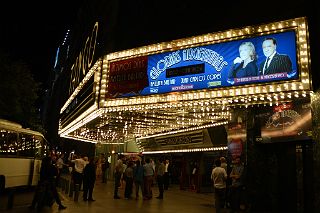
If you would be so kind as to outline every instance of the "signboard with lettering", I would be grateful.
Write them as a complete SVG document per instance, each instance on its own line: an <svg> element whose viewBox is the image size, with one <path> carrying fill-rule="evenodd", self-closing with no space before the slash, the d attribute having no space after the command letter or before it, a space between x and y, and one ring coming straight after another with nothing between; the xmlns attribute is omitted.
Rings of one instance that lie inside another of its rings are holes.
<svg viewBox="0 0 320 213"><path fill-rule="evenodd" d="M148 86L148 79L146 71L147 67L147 56L141 57L130 59L114 62L110 63L109 77L108 92L109 97L115 97L124 95L124 94L132 96L137 95L146 87Z"/></svg>
<svg viewBox="0 0 320 213"><path fill-rule="evenodd" d="M299 75L297 59L296 33L293 29L284 32L252 37L243 39L197 47L193 47L147 56L147 68L140 67L139 72L142 73L143 69L147 78L134 92L131 92L131 84L128 80L122 87L128 87L127 89L121 88L118 92L116 87L112 86L109 92L114 97L127 97L141 95L161 94L165 93L192 90L209 89L250 84L268 83L269 82L295 80L299 79ZM131 71L127 68L124 72L132 72L135 68ZM131 82L136 82L136 79L132 79ZM114 73L111 69L109 73Z"/></svg>
<svg viewBox="0 0 320 213"><path fill-rule="evenodd" d="M158 150L156 151L165 150L170 150L189 149L204 148L208 148L212 147L212 144L209 136L207 131L205 130L196 130L198 131L194 131L176 134L177 135L168 135L151 138L143 139L139 140L144 149L144 151L153 151Z"/></svg>
<svg viewBox="0 0 320 213"><path fill-rule="evenodd" d="M95 97L94 92L94 76L92 76L86 83L85 85L79 92L68 106L60 115L61 127L64 127L86 110L94 104Z"/></svg>
<svg viewBox="0 0 320 213"><path fill-rule="evenodd" d="M277 106L269 107L263 107L263 111L258 109L259 112L255 116L256 127L260 129L259 133L261 134L256 136L256 141L264 143L277 142L286 142L300 140L310 140L312 136L311 110L310 106L310 102L289 102L291 103L282 104Z"/></svg>

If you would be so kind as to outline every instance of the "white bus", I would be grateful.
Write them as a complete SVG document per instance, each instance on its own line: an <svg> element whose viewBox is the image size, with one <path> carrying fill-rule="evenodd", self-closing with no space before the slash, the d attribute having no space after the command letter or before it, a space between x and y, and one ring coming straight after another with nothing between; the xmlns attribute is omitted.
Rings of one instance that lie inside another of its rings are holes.
<svg viewBox="0 0 320 213"><path fill-rule="evenodd" d="M24 128L19 124L6 120L0 119L0 178L1 176L0 185L1 188L7 188L25 186L33 186L37 185L39 179L39 175L41 163L41 159L46 155L47 146L47 142L42 134L39 132Z"/></svg>

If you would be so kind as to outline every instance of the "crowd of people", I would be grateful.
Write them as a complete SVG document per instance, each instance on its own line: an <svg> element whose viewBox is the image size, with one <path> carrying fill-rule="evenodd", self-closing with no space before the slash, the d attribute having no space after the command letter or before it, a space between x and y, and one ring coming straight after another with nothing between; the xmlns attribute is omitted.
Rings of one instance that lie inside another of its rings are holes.
<svg viewBox="0 0 320 213"><path fill-rule="evenodd" d="M168 190L169 186L169 160L160 158L157 163L149 157L144 160L139 159L137 160L126 160L125 156L123 155L119 157L119 158L115 166L115 174L114 178L115 182L114 187L114 199L120 199L119 192L118 194L119 188L125 186L124 199L132 199L135 194L135 199L139 199L141 191L143 200L150 200L153 196L152 187L154 184L158 184L159 195L155 198L160 199L164 199L164 190ZM135 189L135 192L132 190Z"/></svg>
<svg viewBox="0 0 320 213"><path fill-rule="evenodd" d="M93 197L93 190L96 182L98 179L102 183L106 183L108 170L110 164L104 153L95 158L82 155L78 155L71 153L67 159L63 153L59 155L53 153L42 160L40 175L40 180L36 189L32 203L30 207L32 209L36 208L40 210L45 206L52 206L55 201L58 205L58 209L62 210L66 208L62 203L56 188L61 183L61 173L71 174L72 186L75 191L83 191L82 195L83 201L96 201ZM140 195L142 199L147 200L151 199L153 197L152 186L157 183L159 190L159 195L155 198L159 199L163 199L164 195L164 190L167 190L169 186L169 159L159 159L157 163L156 163L150 158L134 160L128 159L123 155L119 155L118 159L114 167L114 199L121 199L118 194L119 188L124 188L124 199L132 199L135 193L135 199L139 199Z"/></svg>
<svg viewBox="0 0 320 213"><path fill-rule="evenodd" d="M93 198L93 191L95 183L97 179L101 179L101 183L106 183L107 178L106 177L109 166L109 162L108 161L103 153L98 157L95 158L82 155L76 155L71 152L69 156L66 160L64 153L58 154L52 153L43 159L41 164L40 173L40 179L37 186L30 209L34 209L41 210L45 206L52 206L55 201L58 205L59 210L67 209L62 203L56 188L60 184L61 180L61 174L66 173L71 174L72 180L73 189L79 188L77 189L83 191L83 201L95 201Z"/></svg>
<svg viewBox="0 0 320 213"><path fill-rule="evenodd" d="M216 212L219 213L223 210L222 209L230 208L232 212L239 212L241 209L241 204L242 194L244 187L244 174L245 176L244 166L241 162L241 157L236 157L232 162L232 166L230 170L227 163L225 157L220 157L214 161L214 168L212 169L211 178L213 182L214 190L215 204Z"/></svg>
<svg viewBox="0 0 320 213"><path fill-rule="evenodd" d="M72 178L72 183L75 190L78 186L78 191L83 191L82 195L83 201L95 201L93 197L93 191L96 180L107 183L107 171L110 166L110 164L104 153L97 158L80 155L71 154L67 160L63 153L58 156L52 155L44 158L41 165L40 174L40 179L30 208L41 210L44 205L52 206L55 201L58 205L59 211L66 208L62 203L56 188L60 184L61 175L66 167ZM123 197L126 199L137 199L149 200L154 197L152 189L155 184L158 188L158 194L157 199L163 199L165 190L169 189L169 177L170 163L168 159L160 158L155 162L152 158L138 159L127 159L125 155L119 155L118 159L113 168L114 182L114 199L120 199L119 188L124 188L124 193ZM220 213L223 208L229 208L233 211L239 211L240 207L241 195L243 187L243 182L244 166L241 162L240 157L233 159L231 167L227 165L226 158L222 157L215 160L211 175L214 191L216 212Z"/></svg>

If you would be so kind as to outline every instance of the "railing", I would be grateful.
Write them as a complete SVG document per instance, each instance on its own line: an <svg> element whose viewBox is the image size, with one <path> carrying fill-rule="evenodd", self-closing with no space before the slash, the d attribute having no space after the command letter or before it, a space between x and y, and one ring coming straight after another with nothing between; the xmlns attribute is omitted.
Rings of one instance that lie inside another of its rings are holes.
<svg viewBox="0 0 320 213"><path fill-rule="evenodd" d="M60 177L59 183L58 186L61 190L61 192L63 192L71 198L72 198L72 196L74 201L78 201L80 188L80 185L74 183L70 174L62 174Z"/></svg>

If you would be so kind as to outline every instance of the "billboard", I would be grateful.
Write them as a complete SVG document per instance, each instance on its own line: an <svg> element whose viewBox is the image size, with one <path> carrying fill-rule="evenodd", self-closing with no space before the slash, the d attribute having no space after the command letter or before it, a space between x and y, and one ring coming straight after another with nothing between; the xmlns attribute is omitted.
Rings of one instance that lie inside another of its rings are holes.
<svg viewBox="0 0 320 213"><path fill-rule="evenodd" d="M258 111L255 115L255 121L258 135L256 135L256 141L261 143L284 142L294 141L301 140L310 140L312 136L312 124L310 102L306 101L300 101L298 102L291 102L270 107L264 106L262 110L256 110Z"/></svg>
<svg viewBox="0 0 320 213"><path fill-rule="evenodd" d="M112 90L111 93L113 97L127 97L141 95L148 95L193 90L210 89L251 84L268 83L277 81L298 80L299 76L297 58L296 34L295 30L288 30L288 31L220 43L182 49L147 56L147 66L144 71L145 75L147 79L143 78L143 83L132 92L129 88L118 91ZM133 79L131 83L127 82L120 84L124 87L135 83L137 79ZM143 71L140 68L139 72ZM113 85L112 88L117 88Z"/></svg>
<svg viewBox="0 0 320 213"><path fill-rule="evenodd" d="M142 57L139 57L131 59L123 60L110 63L109 75L108 92L108 96L109 98L121 96L125 95L128 96L132 96L139 95L141 91L148 86L148 77L146 72L148 59L146 55Z"/></svg>
<svg viewBox="0 0 320 213"><path fill-rule="evenodd" d="M95 99L94 90L94 76L91 76L90 78L75 97L72 101L67 107L60 115L61 127L65 127L67 125L73 120L78 117L82 113L94 104Z"/></svg>

